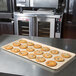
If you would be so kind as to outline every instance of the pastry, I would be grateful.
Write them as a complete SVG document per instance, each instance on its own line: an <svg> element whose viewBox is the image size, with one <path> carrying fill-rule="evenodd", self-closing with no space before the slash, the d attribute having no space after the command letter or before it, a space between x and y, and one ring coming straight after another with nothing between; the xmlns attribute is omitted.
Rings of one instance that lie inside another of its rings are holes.
<svg viewBox="0 0 76 76"><path fill-rule="evenodd" d="M46 65L50 67L54 67L58 64L54 61L50 60L46 62Z"/></svg>
<svg viewBox="0 0 76 76"><path fill-rule="evenodd" d="M42 62L46 61L44 57L37 57L36 60L38 62Z"/></svg>
<svg viewBox="0 0 76 76"><path fill-rule="evenodd" d="M27 47L27 45L26 44L18 46L22 49L26 49Z"/></svg>
<svg viewBox="0 0 76 76"><path fill-rule="evenodd" d="M10 45L8 45L4 47L4 49L9 50L13 49L14 48Z"/></svg>
<svg viewBox="0 0 76 76"><path fill-rule="evenodd" d="M11 51L11 52L15 53L19 53L17 52L21 51L17 48L13 48Z"/></svg>
<svg viewBox="0 0 76 76"><path fill-rule="evenodd" d="M59 54L59 51L55 50L49 51L53 54Z"/></svg>
<svg viewBox="0 0 76 76"><path fill-rule="evenodd" d="M45 52L50 50L48 47L44 47L40 49L43 51L45 51Z"/></svg>
<svg viewBox="0 0 76 76"><path fill-rule="evenodd" d="M15 42L14 41L13 46L17 47L21 45L19 42Z"/></svg>
<svg viewBox="0 0 76 76"><path fill-rule="evenodd" d="M22 39L23 40L19 40L19 43L27 43L27 41Z"/></svg>
<svg viewBox="0 0 76 76"><path fill-rule="evenodd" d="M36 55L34 54L28 54L28 58L31 59L35 59L36 57Z"/></svg>
<svg viewBox="0 0 76 76"><path fill-rule="evenodd" d="M53 56L51 54L47 53L46 53L42 55L46 58L51 58Z"/></svg>
<svg viewBox="0 0 76 76"><path fill-rule="evenodd" d="M35 43L34 48L38 49L43 47L42 46L38 44L36 44Z"/></svg>
<svg viewBox="0 0 76 76"><path fill-rule="evenodd" d="M43 51L39 50L37 50L33 53L37 55L42 55L43 53Z"/></svg>
<svg viewBox="0 0 76 76"><path fill-rule="evenodd" d="M54 57L55 60L59 62L63 62L64 60L62 57L58 56Z"/></svg>
<svg viewBox="0 0 76 76"><path fill-rule="evenodd" d="M30 47L29 46L26 50L30 52L33 52L34 50L34 48Z"/></svg>
<svg viewBox="0 0 76 76"><path fill-rule="evenodd" d="M33 46L35 44L31 42L28 42L27 45L29 46Z"/></svg>
<svg viewBox="0 0 76 76"><path fill-rule="evenodd" d="M67 53L63 53L60 55L64 58L70 58L71 56L71 55Z"/></svg>
<svg viewBox="0 0 76 76"><path fill-rule="evenodd" d="M20 51L18 54L18 55L25 56L29 53L25 51Z"/></svg>

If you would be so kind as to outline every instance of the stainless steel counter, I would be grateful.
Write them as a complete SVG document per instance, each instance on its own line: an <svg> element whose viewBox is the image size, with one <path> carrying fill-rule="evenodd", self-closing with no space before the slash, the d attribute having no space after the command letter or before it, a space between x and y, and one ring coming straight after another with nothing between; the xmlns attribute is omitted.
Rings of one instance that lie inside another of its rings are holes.
<svg viewBox="0 0 76 76"><path fill-rule="evenodd" d="M26 59L24 59L18 56L16 56L5 51L1 49L0 50L0 72L6 73L15 74L23 76L76 76L76 59L71 63L59 71L55 71L51 69L45 67L30 61ZM15 35L2 35L4 36L0 36L0 46L1 46L8 43L23 37L26 38L36 41L46 44L54 46L58 48L59 48L70 51L76 53L76 40L71 40L57 39L44 38L32 37L19 36Z"/></svg>

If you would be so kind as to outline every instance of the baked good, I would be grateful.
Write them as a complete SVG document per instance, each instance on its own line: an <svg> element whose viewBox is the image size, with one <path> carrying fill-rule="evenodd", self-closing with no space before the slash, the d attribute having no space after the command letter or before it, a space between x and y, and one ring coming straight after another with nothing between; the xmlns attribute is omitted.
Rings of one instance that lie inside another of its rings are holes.
<svg viewBox="0 0 76 76"><path fill-rule="evenodd" d="M22 39L23 40L19 40L19 43L27 43L27 41Z"/></svg>
<svg viewBox="0 0 76 76"><path fill-rule="evenodd" d="M19 53L17 52L21 51L17 48L13 48L11 51L11 52L15 53Z"/></svg>
<svg viewBox="0 0 76 76"><path fill-rule="evenodd" d="M58 56L54 57L55 60L59 62L63 62L64 60L62 57Z"/></svg>
<svg viewBox="0 0 76 76"><path fill-rule="evenodd" d="M71 56L71 55L67 53L63 53L60 55L64 58L70 58Z"/></svg>
<svg viewBox="0 0 76 76"><path fill-rule="evenodd" d="M38 44L36 44L35 43L34 48L38 49L43 47L42 46Z"/></svg>
<svg viewBox="0 0 76 76"><path fill-rule="evenodd" d="M36 60L38 62L45 62L46 61L44 57L37 57Z"/></svg>
<svg viewBox="0 0 76 76"><path fill-rule="evenodd" d="M18 46L22 49L26 49L28 46L25 44L23 45Z"/></svg>
<svg viewBox="0 0 76 76"><path fill-rule="evenodd" d="M54 61L50 60L46 62L46 65L50 67L54 67L58 64Z"/></svg>
<svg viewBox="0 0 76 76"><path fill-rule="evenodd" d="M34 50L34 48L30 47L29 46L26 50L30 52L33 52Z"/></svg>
<svg viewBox="0 0 76 76"><path fill-rule="evenodd" d="M46 58L51 58L53 56L49 53L46 53L42 55Z"/></svg>
<svg viewBox="0 0 76 76"><path fill-rule="evenodd" d="M13 49L14 48L10 45L6 45L5 47L4 45L4 49L9 50Z"/></svg>
<svg viewBox="0 0 76 76"><path fill-rule="evenodd" d="M33 53L37 55L42 55L43 53L43 51L39 50L37 50Z"/></svg>
<svg viewBox="0 0 76 76"><path fill-rule="evenodd" d="M17 47L21 45L19 42L15 42L14 41L13 46Z"/></svg>
<svg viewBox="0 0 76 76"><path fill-rule="evenodd" d="M59 54L59 51L55 50L49 51L53 54Z"/></svg>
<svg viewBox="0 0 76 76"><path fill-rule="evenodd" d="M21 51L17 54L23 56L29 55L28 54L28 52L26 51Z"/></svg>
<svg viewBox="0 0 76 76"><path fill-rule="evenodd" d="M28 47L29 46L33 46L35 44L31 42L27 42Z"/></svg>
<svg viewBox="0 0 76 76"><path fill-rule="evenodd" d="M46 51L45 52L50 50L50 48L46 47L41 48L42 51Z"/></svg>
<svg viewBox="0 0 76 76"><path fill-rule="evenodd" d="M36 55L34 54L28 54L28 58L31 59L35 59L36 57Z"/></svg>

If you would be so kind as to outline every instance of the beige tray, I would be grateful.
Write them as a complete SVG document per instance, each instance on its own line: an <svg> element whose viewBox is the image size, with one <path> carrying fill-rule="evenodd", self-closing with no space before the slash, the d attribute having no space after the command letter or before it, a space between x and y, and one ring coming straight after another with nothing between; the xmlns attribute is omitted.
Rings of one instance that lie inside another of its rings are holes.
<svg viewBox="0 0 76 76"><path fill-rule="evenodd" d="M51 54L54 56L51 58L45 58L46 60L45 62L40 63L42 62L38 62L34 59L30 59L26 56L22 56L22 57L30 60L45 66L50 68L54 70L57 70L61 68L62 66L63 68L63 65L67 64L65 63L70 63L68 62L73 60L73 59L76 55L76 54L75 54L71 52L70 52L60 49L50 46L37 42L27 39L23 38L20 39L15 41L14 42L17 42L22 39L27 40L29 42L33 42L35 44L39 44L43 46L41 47L45 46L43 47L48 47L52 50L58 50L60 53L56 55ZM55 67L50 67L45 64L46 62L46 61L51 60L54 60L55 62L54 57L56 56L60 56L61 54L62 53L68 53L72 56L69 58L63 58L66 60L63 62L57 62L56 60L57 64ZM13 42L12 42L10 43L5 45L1 47L3 49L7 51L13 53L9 50L7 50L3 47L10 44L11 45L14 47L12 44ZM37 57L41 57L43 55L36 55ZM24 49L20 49L19 47L15 47L18 48L21 50L25 50ZM15 53L12 54L18 55L18 53L15 54ZM32 47L34 46L30 46L28 47ZM32 53L34 52L30 52L28 53ZM48 51L47 53L49 53ZM36 48L36 50L37 50L37 49ZM45 53L45 52L44 51L44 53Z"/></svg>

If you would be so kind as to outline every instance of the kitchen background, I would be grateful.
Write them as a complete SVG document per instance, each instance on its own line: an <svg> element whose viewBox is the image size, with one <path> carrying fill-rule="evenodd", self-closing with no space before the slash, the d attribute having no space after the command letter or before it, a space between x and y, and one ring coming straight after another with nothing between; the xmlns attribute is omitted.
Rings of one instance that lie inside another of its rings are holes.
<svg viewBox="0 0 76 76"><path fill-rule="evenodd" d="M30 4L32 7L29 7L28 1L30 0L0 0L0 35L5 34L12 34L30 36L48 37L53 38L63 38L76 39L76 33L75 35L76 29L76 7L75 9L76 5L76 0L57 0L50 2L54 4L56 4L49 7L53 7L47 9L47 5L44 10L43 8L37 6L33 7L32 3ZM31 12L32 17L29 18L29 17L24 14L30 15ZM57 6L59 6L58 8L57 10ZM33 0L30 2L35 1ZM46 2L46 1L47 0L43 1ZM56 3L59 2L58 4ZM45 16L43 15L46 14ZM34 0L36 1L38 0ZM45 21L44 19L45 17ZM58 2L55 2L56 1ZM23 17L24 16L26 17ZM49 18L50 17L52 18Z"/></svg>

